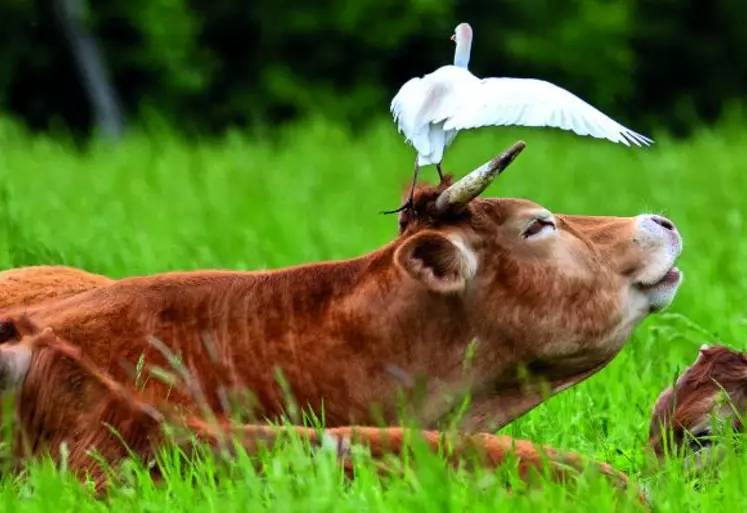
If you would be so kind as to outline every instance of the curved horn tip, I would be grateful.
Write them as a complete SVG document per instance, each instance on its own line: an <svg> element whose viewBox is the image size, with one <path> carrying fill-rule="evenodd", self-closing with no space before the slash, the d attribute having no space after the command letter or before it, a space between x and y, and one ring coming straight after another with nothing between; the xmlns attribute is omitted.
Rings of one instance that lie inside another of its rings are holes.
<svg viewBox="0 0 747 513"><path fill-rule="evenodd" d="M517 142L512 145L511 149L513 149L517 151L519 151L523 150L526 146L526 142L523 140L518 140Z"/></svg>
<svg viewBox="0 0 747 513"><path fill-rule="evenodd" d="M440 194L436 201L436 209L442 212L451 207L462 207L483 192L497 176L501 174L527 145L523 140L519 140L498 156L492 159L470 173L452 185Z"/></svg>
<svg viewBox="0 0 747 513"><path fill-rule="evenodd" d="M519 140L510 147L504 154L513 158L526 148L526 142L522 140Z"/></svg>
<svg viewBox="0 0 747 513"><path fill-rule="evenodd" d="M512 163L515 159L525 148L526 144L523 140L519 140L501 154L479 168L477 168L488 174L495 173L499 174Z"/></svg>

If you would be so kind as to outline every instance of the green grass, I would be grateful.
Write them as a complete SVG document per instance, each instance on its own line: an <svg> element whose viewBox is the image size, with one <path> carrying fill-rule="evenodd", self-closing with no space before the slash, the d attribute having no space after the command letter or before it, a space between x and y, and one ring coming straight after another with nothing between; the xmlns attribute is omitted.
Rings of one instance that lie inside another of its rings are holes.
<svg viewBox="0 0 747 513"><path fill-rule="evenodd" d="M386 119L364 136L353 140L344 130L318 122L299 124L275 144L235 134L220 142L187 145L167 133L151 138L133 135L115 150L99 147L81 154L54 140L26 136L11 125L0 125L0 268L59 262L114 276L200 268L262 269L360 255L385 243L396 235L396 218L377 214L380 210L397 206L411 173L414 154ZM657 394L670 382L675 371L693 362L699 344L718 340L744 350L747 339L747 241L745 237L747 173L747 125L732 123L679 143L655 133L657 144L649 149L634 149L554 131L490 129L461 134L447 155L445 166L460 176L501 151L518 138L527 140L527 150L485 194L529 198L559 213L633 215L643 212L663 213L675 220L684 237L682 267L686 278L674 305L664 314L649 319L635 331L626 348L605 370L578 386L555 397L503 430L507 434L573 450L611 463L648 487L659 511L738 511L747 505L743 491L747 462L735 456L728 460L721 479L697 491L679 475L675 461L666 473L646 467L644 452L650 411ZM290 446L264 459L265 472L258 477L247 462L236 462L229 479L215 485L209 478L215 467L208 462L191 469L193 476L169 478L165 488L156 488L134 471L131 485L115 491L108 508L114 511L513 511L612 511L611 495L592 478L577 495L556 486L537 493L506 496L489 474L447 474L434 459L425 458L406 479L381 482L363 464L361 478L346 486L328 457L312 467L312 459ZM7 477L0 484L0 495L7 511L105 510L105 504L93 500L65 474L41 464L22 480ZM428 167L421 176L434 182L436 168Z"/></svg>

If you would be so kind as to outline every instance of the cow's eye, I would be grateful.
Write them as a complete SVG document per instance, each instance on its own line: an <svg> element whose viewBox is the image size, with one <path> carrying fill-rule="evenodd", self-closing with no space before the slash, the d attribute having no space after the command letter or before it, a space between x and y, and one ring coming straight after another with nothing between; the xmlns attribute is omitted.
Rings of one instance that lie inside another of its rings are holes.
<svg viewBox="0 0 747 513"><path fill-rule="evenodd" d="M532 220L526 229L524 230L523 235L526 238L532 238L547 235L555 231L556 227L554 221L549 217L539 217Z"/></svg>
<svg viewBox="0 0 747 513"><path fill-rule="evenodd" d="M13 340L19 340L20 338L15 325L12 321L6 320L8 321L0 321L0 344L12 341Z"/></svg>
<svg viewBox="0 0 747 513"><path fill-rule="evenodd" d="M688 437L687 444L690 449L696 452L701 449L712 445L713 440L709 429L703 429L690 433Z"/></svg>

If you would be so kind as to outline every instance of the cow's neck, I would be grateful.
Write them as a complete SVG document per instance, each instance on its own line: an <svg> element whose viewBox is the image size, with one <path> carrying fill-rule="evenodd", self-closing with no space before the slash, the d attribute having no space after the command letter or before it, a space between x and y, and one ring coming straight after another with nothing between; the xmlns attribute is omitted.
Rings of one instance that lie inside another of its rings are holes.
<svg viewBox="0 0 747 513"><path fill-rule="evenodd" d="M267 279L273 281L272 286L262 287L263 303L269 302L267 311L287 310L285 315L274 320L252 314L250 331L257 332L257 340L266 340L268 355L272 346L279 348L276 360L283 360L283 372L299 402L315 404L323 396L327 424L376 421L368 405L376 402L386 422L394 422L398 391L402 392L411 404L421 392L430 399L420 404L419 414L428 425L448 409L434 389L442 388L451 389L463 385L463 364L473 336L461 297L432 293L400 272L393 262L394 244L363 257L329 264L310 265L268 274Z"/></svg>

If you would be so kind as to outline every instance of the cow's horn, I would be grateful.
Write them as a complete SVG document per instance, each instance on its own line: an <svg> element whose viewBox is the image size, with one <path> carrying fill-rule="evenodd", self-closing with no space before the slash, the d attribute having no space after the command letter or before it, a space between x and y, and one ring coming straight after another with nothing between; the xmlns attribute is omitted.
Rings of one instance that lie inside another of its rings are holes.
<svg viewBox="0 0 747 513"><path fill-rule="evenodd" d="M518 141L503 153L471 172L443 191L436 200L436 210L440 212L462 208L486 189L494 179L502 173L526 146L525 141Z"/></svg>

